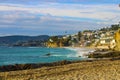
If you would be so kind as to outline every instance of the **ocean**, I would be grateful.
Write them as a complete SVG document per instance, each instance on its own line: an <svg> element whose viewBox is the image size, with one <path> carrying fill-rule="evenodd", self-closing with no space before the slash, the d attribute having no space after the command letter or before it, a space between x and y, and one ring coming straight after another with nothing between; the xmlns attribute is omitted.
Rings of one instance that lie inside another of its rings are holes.
<svg viewBox="0 0 120 80"><path fill-rule="evenodd" d="M83 54L93 51L92 49L82 48L50 48L34 47L0 47L0 66L7 65L19 64L34 63L47 63L59 61L66 60L72 61L77 60L83 60L88 58L86 57L84 57ZM49 54L51 55L48 55Z"/></svg>

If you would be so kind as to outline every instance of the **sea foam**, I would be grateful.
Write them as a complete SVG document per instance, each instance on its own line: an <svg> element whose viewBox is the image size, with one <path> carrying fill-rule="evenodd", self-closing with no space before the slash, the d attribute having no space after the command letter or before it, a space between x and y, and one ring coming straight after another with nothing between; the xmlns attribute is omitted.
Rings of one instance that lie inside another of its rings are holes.
<svg viewBox="0 0 120 80"><path fill-rule="evenodd" d="M96 50L93 49L87 48L78 48L68 47L64 47L67 49L72 50L76 52L76 54L72 55L74 54L69 54L68 57L72 56L73 57L88 57L85 55Z"/></svg>

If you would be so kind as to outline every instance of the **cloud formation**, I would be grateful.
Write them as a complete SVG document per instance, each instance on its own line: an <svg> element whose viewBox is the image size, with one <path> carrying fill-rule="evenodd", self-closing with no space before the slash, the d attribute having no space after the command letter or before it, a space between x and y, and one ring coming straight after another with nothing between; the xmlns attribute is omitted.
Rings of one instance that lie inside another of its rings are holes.
<svg viewBox="0 0 120 80"><path fill-rule="evenodd" d="M0 31L4 34L8 32L12 34L17 34L15 33L19 32L23 34L59 34L65 31L66 30L70 31L70 33L73 32L80 30L91 29L97 29L101 27L108 26L115 23L119 23L117 22L120 21L120 8L115 4L80 4L56 3L46 3L34 5L16 4L6 3L2 3L4 4L0 4L0 19L1 17L0 24ZM21 0L17 1L14 2L21 3L18 1L23 1ZM78 0L70 0L73 1L80 1ZM18 32L15 32L11 31L14 30ZM9 2L11 1L9 0L5 0ZM57 2L59 2L59 0L55 0ZM27 0L24 0L25 1L27 2ZM46 0L47 2L49 1L47 0ZM55 1L54 0L50 0L53 1ZM68 0L63 0L66 1ZM89 1L91 0L87 0ZM4 2L3 0L2 2ZM2 31L3 30L5 31ZM47 31L48 30L50 31ZM54 32L56 33L53 33Z"/></svg>
<svg viewBox="0 0 120 80"><path fill-rule="evenodd" d="M34 4L35 2L35 4L43 2L47 3L45 2L54 3L52 2L57 3L118 3L118 0L0 0L0 2L5 3L17 3L22 4L20 3L25 4Z"/></svg>

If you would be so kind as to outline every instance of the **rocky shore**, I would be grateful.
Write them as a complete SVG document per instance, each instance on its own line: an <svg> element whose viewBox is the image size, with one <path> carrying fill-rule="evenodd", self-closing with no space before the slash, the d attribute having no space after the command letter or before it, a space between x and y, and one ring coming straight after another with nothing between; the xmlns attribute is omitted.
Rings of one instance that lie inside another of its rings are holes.
<svg viewBox="0 0 120 80"><path fill-rule="evenodd" d="M93 52L88 54L87 53L88 58L120 58L120 51L116 51L107 49L98 49Z"/></svg>

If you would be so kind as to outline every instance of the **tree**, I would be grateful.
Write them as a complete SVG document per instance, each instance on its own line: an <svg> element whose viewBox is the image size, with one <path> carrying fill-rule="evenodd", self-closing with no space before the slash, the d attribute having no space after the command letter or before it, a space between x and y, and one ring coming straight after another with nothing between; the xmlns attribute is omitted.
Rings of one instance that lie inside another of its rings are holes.
<svg viewBox="0 0 120 80"><path fill-rule="evenodd" d="M81 31L80 30L78 33L78 39L80 42L82 35Z"/></svg>
<svg viewBox="0 0 120 80"><path fill-rule="evenodd" d="M111 25L111 30L118 30L120 28L119 25L115 24L116 25Z"/></svg>
<svg viewBox="0 0 120 80"><path fill-rule="evenodd" d="M52 36L49 38L55 42L59 41L58 40L58 36Z"/></svg>

